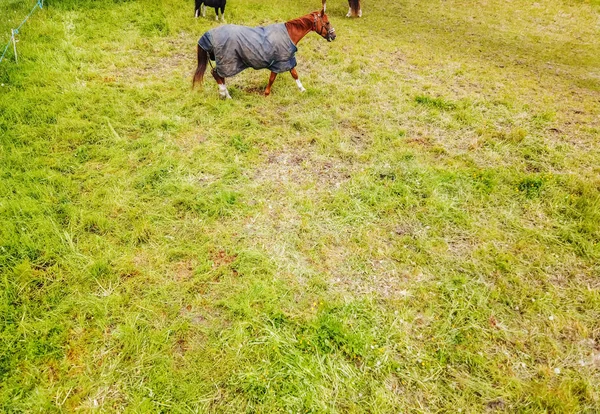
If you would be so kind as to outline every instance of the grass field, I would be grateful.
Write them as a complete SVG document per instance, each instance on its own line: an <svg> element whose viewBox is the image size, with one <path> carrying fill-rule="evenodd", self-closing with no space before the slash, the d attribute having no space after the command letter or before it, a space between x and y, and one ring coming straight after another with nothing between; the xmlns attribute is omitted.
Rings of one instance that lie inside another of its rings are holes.
<svg viewBox="0 0 600 414"><path fill-rule="evenodd" d="M246 71L227 82L234 100L221 101L209 75L203 89L190 91L197 38L216 24L212 17L194 19L192 0L54 0L31 18L18 35L19 65L9 51L0 73L0 412L361 412L384 413L413 412L600 412L600 3L596 1L364 0L362 19L345 19L346 1L329 0L328 13L339 37L331 44L312 33L299 44L298 72L308 92L300 94L288 73L276 79L271 97L260 96L269 76L267 71ZM319 8L319 0L230 0L225 13L229 23L255 25L286 21ZM5 42L35 1L0 0L0 41Z"/></svg>

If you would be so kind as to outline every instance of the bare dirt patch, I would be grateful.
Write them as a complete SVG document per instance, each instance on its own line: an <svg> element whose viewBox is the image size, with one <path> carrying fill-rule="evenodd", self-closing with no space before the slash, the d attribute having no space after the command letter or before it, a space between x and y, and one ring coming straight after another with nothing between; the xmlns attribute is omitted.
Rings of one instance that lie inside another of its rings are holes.
<svg viewBox="0 0 600 414"><path fill-rule="evenodd" d="M317 185L320 188L337 188L343 183L349 180L356 168L352 163L337 159L333 160L310 151L306 150L299 150L293 152L281 151L268 154L266 163L262 165L255 175L255 180L259 183L273 182L279 184L289 184L295 186Z"/></svg>

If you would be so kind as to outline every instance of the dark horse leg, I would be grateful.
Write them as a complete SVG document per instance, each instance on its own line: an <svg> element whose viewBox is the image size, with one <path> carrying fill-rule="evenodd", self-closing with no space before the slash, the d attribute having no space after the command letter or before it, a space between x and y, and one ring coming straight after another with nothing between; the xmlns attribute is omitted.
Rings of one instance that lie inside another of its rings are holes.
<svg viewBox="0 0 600 414"><path fill-rule="evenodd" d="M195 0L195 17L198 18L200 13L200 9L202 5L202 0Z"/></svg>
<svg viewBox="0 0 600 414"><path fill-rule="evenodd" d="M271 92L271 88L277 76L277 73L273 72L272 71L269 80L269 82L265 90L265 96L269 96Z"/></svg>
<svg viewBox="0 0 600 414"><path fill-rule="evenodd" d="M218 84L219 88L219 94L221 98L226 99L232 99L226 87L225 83L225 79L217 74L216 70L212 69L212 74Z"/></svg>
<svg viewBox="0 0 600 414"><path fill-rule="evenodd" d="M221 16L221 20L224 21L225 21L225 15L224 17L225 7L226 3L225 0L221 3L222 5L220 7Z"/></svg>
<svg viewBox="0 0 600 414"><path fill-rule="evenodd" d="M295 68L294 68L290 71L291 75L296 82L297 85L300 91L301 92L305 92L306 90L303 86L299 79L299 77Z"/></svg>

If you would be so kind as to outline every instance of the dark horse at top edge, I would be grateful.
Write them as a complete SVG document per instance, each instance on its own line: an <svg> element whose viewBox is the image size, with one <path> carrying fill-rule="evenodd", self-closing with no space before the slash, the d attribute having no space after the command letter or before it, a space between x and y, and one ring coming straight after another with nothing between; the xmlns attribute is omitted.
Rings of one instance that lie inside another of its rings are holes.
<svg viewBox="0 0 600 414"><path fill-rule="evenodd" d="M216 15L216 20L219 20L219 10L221 13L221 19L225 22L224 11L225 13L226 0L195 0L195 18L199 17L200 13L204 18L206 11L206 7L214 7Z"/></svg>
<svg viewBox="0 0 600 414"><path fill-rule="evenodd" d="M349 8L348 12L345 17L361 17L362 15L362 10L360 4L360 0L348 0ZM326 0L322 0L322 4L323 10L326 10Z"/></svg>
<svg viewBox="0 0 600 414"><path fill-rule="evenodd" d="M286 22L262 27L251 27L235 25L225 25L209 30L199 39L197 47L198 65L194 74L192 87L197 83L202 83L207 66L210 61L215 61L216 65L212 70L212 74L218 84L220 98L232 99L225 85L225 78L233 76L245 69L251 67L255 69L269 69L271 73L268 84L264 92L267 97L270 93L272 85L276 78L277 74L289 71L301 92L305 91L296 71L296 60L295 55L298 42L312 30L328 41L333 41L336 37L335 30L331 25L325 12L320 10Z"/></svg>

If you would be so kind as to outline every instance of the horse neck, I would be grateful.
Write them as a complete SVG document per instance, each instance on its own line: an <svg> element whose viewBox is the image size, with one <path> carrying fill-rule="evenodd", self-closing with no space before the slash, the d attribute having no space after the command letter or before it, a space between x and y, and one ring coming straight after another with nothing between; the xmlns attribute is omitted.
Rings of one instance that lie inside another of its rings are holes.
<svg viewBox="0 0 600 414"><path fill-rule="evenodd" d="M293 43L296 44L308 33L313 30L313 16L314 15L310 14L293 20L291 20L285 23L289 35Z"/></svg>

